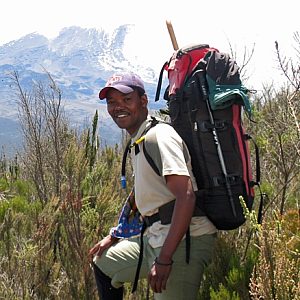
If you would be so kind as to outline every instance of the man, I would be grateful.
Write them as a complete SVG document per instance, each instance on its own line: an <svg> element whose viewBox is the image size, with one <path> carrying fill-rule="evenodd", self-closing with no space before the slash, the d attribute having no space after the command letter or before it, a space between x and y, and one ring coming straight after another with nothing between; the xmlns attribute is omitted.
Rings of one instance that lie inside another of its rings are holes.
<svg viewBox="0 0 300 300"><path fill-rule="evenodd" d="M147 219L157 213L162 206L176 199L170 224L164 224L160 221L155 222L145 231L143 259L139 278L147 277L156 299L189 300L196 299L205 266L210 262L215 241L216 227L204 216L193 216L195 208L195 196L194 192L197 188L191 171L190 158L185 145L180 137L172 127L167 124L161 123L151 127L151 120L147 107L148 101L143 82L137 74L128 74L116 74L111 77L99 94L99 99L106 99L108 112L116 124L130 134L132 143L138 140L146 133L145 140L155 137L162 168L161 172L162 176L157 175L147 161L143 152L143 147L139 146L137 151L131 151L134 176L135 197L137 207L142 216ZM140 249L139 238L135 237L120 240L109 234L91 249L89 255L94 256L95 274L99 295L102 300L113 299L122 299L122 283L134 281ZM186 261L186 248L185 238L188 228L191 240L189 264Z"/></svg>

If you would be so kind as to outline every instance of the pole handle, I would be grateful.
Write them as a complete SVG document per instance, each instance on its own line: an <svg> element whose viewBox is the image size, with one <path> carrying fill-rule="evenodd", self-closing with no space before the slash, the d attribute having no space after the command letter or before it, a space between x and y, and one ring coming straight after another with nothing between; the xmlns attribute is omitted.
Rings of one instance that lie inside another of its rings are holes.
<svg viewBox="0 0 300 300"><path fill-rule="evenodd" d="M171 40L173 47L174 50L178 50L179 49L175 34L173 28L171 21L168 21L167 19L166 23L167 27Z"/></svg>

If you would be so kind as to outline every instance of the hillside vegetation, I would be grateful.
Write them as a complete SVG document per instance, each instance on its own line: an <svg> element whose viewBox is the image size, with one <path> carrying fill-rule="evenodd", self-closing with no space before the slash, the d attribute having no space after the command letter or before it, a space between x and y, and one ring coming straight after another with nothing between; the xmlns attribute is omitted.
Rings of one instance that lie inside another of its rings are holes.
<svg viewBox="0 0 300 300"><path fill-rule="evenodd" d="M80 132L70 128L62 106L60 90L49 73L48 85L36 83L30 92L24 91L18 80L18 74L12 75L19 92L19 108L24 140L23 151L16 154L15 159L7 161L4 152L0 159L0 299L97 299L96 287L87 256L89 248L108 233L110 227L116 224L119 211L131 186L129 165L127 173L129 180L127 191L121 189L120 176L123 142L111 148L99 144L98 114L97 109L91 126ZM278 61L287 81L278 91L271 85L253 99L254 122L245 119L247 129L254 137L260 149L261 169L262 173L261 190L264 199L263 222L259 225L256 220L260 194L257 189L254 210L247 214L248 221L240 228L229 232L220 232L214 261L207 270L199 294L199 299L227 300L225 299L244 300L250 299L279 300L300 299L300 219L299 210L300 188L300 129L299 125L300 103L299 35L295 34L298 49L296 61L282 59L278 48ZM144 281L140 283L136 299L145 299L147 287ZM128 284L125 299L129 298L130 288Z"/></svg>

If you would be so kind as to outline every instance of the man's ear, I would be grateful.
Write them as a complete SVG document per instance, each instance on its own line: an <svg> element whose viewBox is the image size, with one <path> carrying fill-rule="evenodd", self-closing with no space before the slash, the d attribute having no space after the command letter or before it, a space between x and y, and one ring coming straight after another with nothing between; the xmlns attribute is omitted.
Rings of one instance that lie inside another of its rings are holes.
<svg viewBox="0 0 300 300"><path fill-rule="evenodd" d="M145 94L141 96L142 105L143 107L147 107L148 103L148 98L146 94Z"/></svg>

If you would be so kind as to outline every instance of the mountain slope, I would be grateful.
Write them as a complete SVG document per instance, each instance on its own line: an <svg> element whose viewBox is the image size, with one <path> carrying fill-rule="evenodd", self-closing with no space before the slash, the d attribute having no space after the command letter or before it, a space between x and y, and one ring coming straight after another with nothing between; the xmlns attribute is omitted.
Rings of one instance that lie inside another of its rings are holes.
<svg viewBox="0 0 300 300"><path fill-rule="evenodd" d="M103 131L101 135L105 143L112 144L117 142L119 130L112 122L106 112L105 104L98 100L98 91L104 85L107 78L115 72L130 71L138 73L144 80L149 99L153 99L156 87L157 75L152 69L138 64L127 59L124 53L126 37L133 30L133 25L122 25L110 34L102 30L90 29L84 29L76 26L63 29L57 37L51 40L37 33L31 33L19 39L0 46L0 124L0 146L4 145L8 148L13 148L16 140L20 140L18 131L13 129L18 128L17 113L17 99L15 86L11 78L11 72L17 72L23 89L27 91L31 90L33 82L45 82L47 78L46 71L49 72L62 91L62 96L65 102L65 107L72 124L76 126L91 119L97 109L99 110L100 120L100 127ZM160 104L150 101L150 108L158 108ZM7 126L11 128L9 136Z"/></svg>

